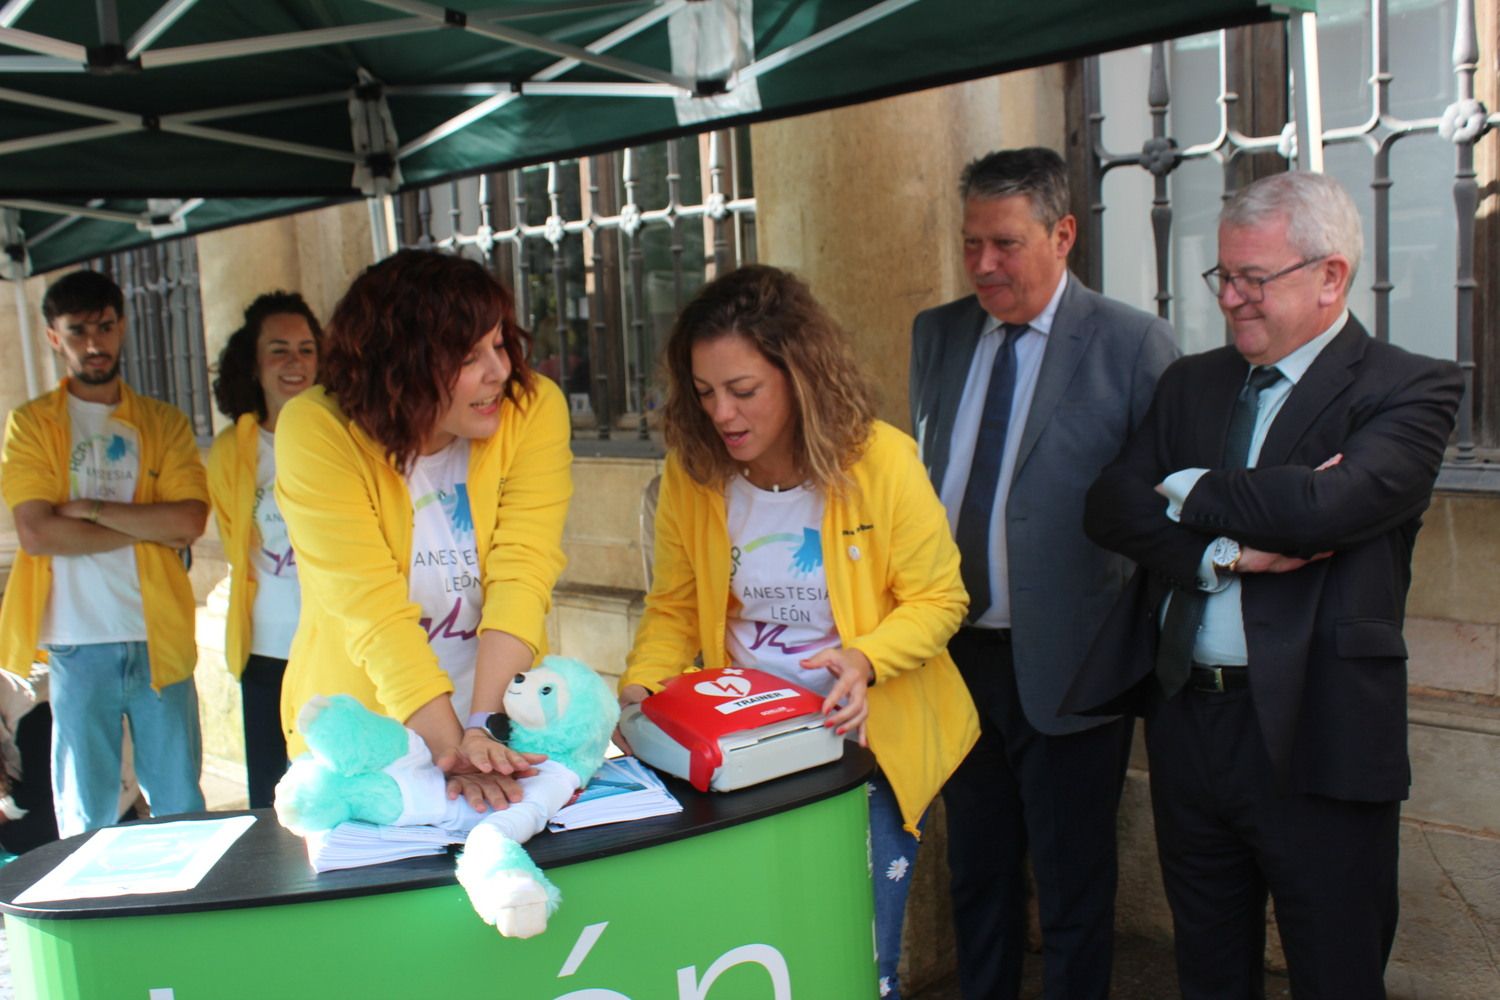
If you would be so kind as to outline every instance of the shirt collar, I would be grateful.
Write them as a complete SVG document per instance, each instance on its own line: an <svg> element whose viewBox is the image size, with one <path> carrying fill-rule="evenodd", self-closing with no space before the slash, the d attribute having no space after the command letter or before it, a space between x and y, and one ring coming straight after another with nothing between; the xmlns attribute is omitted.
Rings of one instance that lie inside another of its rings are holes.
<svg viewBox="0 0 1500 1000"><path fill-rule="evenodd" d="M1315 338L1299 347L1274 365L1287 380L1295 386L1308 370L1321 352L1347 323L1349 318L1349 313L1346 307L1331 326Z"/></svg>
<svg viewBox="0 0 1500 1000"><path fill-rule="evenodd" d="M1031 330L1044 336L1048 336L1069 279L1069 272L1065 269L1048 303L1040 313L1026 324ZM981 331L981 336L998 330L1002 324L1000 320L986 313L986 320Z"/></svg>

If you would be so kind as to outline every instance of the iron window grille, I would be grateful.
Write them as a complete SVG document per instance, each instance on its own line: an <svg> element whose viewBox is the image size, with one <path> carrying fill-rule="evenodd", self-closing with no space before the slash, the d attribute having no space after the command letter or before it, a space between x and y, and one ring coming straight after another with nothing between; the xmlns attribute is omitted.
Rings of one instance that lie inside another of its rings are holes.
<svg viewBox="0 0 1500 1000"><path fill-rule="evenodd" d="M693 294L712 277L756 258L755 203L747 129L740 128L463 179L400 195L396 217L398 241L403 247L435 248L469 255L483 262L516 291L518 317L533 336L532 363L562 387L570 402L576 451L661 453L656 417L665 390L657 361L673 320Z"/></svg>
<svg viewBox="0 0 1500 1000"><path fill-rule="evenodd" d="M136 391L176 406L186 413L199 444L206 447L212 440L212 409L200 291L196 244L191 237L149 244L139 248L115 253L90 262L89 266L110 276L123 290L128 332L121 362L122 377Z"/></svg>

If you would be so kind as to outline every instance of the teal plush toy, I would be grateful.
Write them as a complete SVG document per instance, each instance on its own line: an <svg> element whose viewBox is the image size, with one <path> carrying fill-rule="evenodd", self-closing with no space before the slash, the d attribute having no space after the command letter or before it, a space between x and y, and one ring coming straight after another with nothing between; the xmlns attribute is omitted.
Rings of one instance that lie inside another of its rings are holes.
<svg viewBox="0 0 1500 1000"><path fill-rule="evenodd" d="M300 712L297 724L309 751L297 758L277 787L275 806L281 825L303 837L351 820L386 825L433 825L468 838L457 865L457 876L479 915L507 937L529 937L541 932L561 901L559 893L521 846L570 800L601 765L620 711L608 685L591 669L577 660L548 656L534 669L513 678L503 702L510 721L509 746L516 751L547 754L536 775L519 780L525 797L502 811L477 813L462 799L448 800L445 779L420 736L389 717L376 715L349 695L313 698Z"/></svg>

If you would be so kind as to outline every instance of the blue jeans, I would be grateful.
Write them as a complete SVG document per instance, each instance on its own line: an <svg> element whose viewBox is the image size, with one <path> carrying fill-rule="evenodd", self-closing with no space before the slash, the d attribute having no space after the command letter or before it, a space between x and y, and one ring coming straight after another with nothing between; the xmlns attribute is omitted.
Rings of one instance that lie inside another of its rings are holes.
<svg viewBox="0 0 1500 1000"><path fill-rule="evenodd" d="M157 692L152 690L146 642L50 646L50 699L53 715L52 777L59 836L68 837L118 822L121 779L122 718L129 718L137 776L155 817L205 809L200 787L201 745L195 685L191 677Z"/></svg>
<svg viewBox="0 0 1500 1000"><path fill-rule="evenodd" d="M902 815L890 785L883 773L877 770L867 787L869 795L870 855L874 895L876 955L879 978L879 997L883 1000L899 1000L900 988L898 973L905 911L918 844L917 839L903 828Z"/></svg>

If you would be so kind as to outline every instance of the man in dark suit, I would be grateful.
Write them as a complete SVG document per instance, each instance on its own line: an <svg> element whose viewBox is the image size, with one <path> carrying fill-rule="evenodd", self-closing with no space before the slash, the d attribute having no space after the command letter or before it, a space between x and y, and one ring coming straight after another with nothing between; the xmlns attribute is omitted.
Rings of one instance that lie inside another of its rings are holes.
<svg viewBox="0 0 1500 1000"><path fill-rule="evenodd" d="M1291 173L1266 178L1238 192L1221 213L1217 265L1205 274L1233 333L1233 345L1178 361L1163 376L1146 420L1089 492L1086 525L1091 537L1143 566L1065 703L1083 709L1126 691L1144 697L1159 855L1173 917L1183 996L1224 1000L1262 996L1266 896L1272 897L1296 998L1383 998L1383 972L1396 925L1399 803L1408 791L1405 649L1402 628L1412 549L1463 391L1458 367L1373 341L1346 309L1346 296L1363 248L1358 214L1347 192L1323 174ZM1133 644L1138 656L1125 672L1110 650Z"/></svg>
<svg viewBox="0 0 1500 1000"><path fill-rule="evenodd" d="M1025 862L1030 851L1042 927L1047 998L1105 998L1110 976L1116 871L1115 820L1131 735L1131 720L1058 716L1059 702L1130 570L1129 562L1090 543L1081 529L1084 492L1146 411L1157 376L1176 355L1167 323L1087 290L1066 268L1075 235L1063 160L1048 149L993 152L969 165L962 176L964 260L975 294L920 314L914 323L911 386L913 424L926 466L954 525L971 605L968 620L949 647L980 712L981 741L944 788L961 982L966 1000L1014 1000L1019 991L1026 924Z"/></svg>

